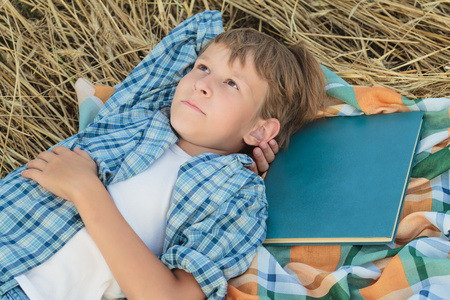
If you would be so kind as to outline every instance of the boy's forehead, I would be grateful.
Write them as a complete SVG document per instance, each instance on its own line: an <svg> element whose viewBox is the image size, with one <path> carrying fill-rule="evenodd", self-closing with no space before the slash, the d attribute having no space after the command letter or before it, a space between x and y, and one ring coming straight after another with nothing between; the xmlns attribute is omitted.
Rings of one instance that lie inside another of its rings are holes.
<svg viewBox="0 0 450 300"><path fill-rule="evenodd" d="M232 48L224 43L220 43L212 42L201 54L198 58L209 59L214 59L219 55L219 51L222 56L224 57L221 58L226 58L226 60L231 67L234 63L236 61L242 66L240 67L245 67L245 65L247 61L247 57L251 56L251 54L250 53L246 53L245 57L236 56L232 57ZM252 59L248 60L252 61Z"/></svg>

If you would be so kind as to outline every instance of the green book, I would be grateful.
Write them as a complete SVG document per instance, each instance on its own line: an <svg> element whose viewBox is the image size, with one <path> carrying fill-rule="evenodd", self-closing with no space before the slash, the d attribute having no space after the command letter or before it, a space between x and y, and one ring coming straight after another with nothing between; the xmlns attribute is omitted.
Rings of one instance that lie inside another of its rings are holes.
<svg viewBox="0 0 450 300"><path fill-rule="evenodd" d="M266 176L266 193L269 204L267 225L268 229L265 244L289 245L304 244L382 244L394 241L412 166L414 156L421 132L423 112L408 112L366 116L338 117L319 119L303 128L292 137L288 148L277 155Z"/></svg>

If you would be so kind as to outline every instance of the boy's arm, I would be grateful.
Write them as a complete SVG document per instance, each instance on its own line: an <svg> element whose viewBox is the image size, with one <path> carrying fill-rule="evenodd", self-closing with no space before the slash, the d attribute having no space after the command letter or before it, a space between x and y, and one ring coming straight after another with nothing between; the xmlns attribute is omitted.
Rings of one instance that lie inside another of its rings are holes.
<svg viewBox="0 0 450 300"><path fill-rule="evenodd" d="M46 151L40 154L38 158L27 164L27 170L23 171L22 175L27 178L32 179L58 196L73 202L77 208L83 220L88 231L97 245L120 286L128 299L204 299L205 295L192 275L182 270L177 269L169 270L147 247L129 225L118 210L106 189L97 177L97 169L95 163L86 152L76 148L72 151L62 146L57 146L50 151Z"/></svg>
<svg viewBox="0 0 450 300"><path fill-rule="evenodd" d="M182 169L178 178L178 182L182 182L185 188L180 187L174 190L174 195L177 205L172 206L169 218L167 234L177 236L166 244L166 248L160 259L170 268L178 268L183 269L192 274L197 280L207 296L213 295L218 298L226 295L227 280L242 274L247 270L257 252L257 248L263 243L266 234L267 204L264 191L264 185L261 177L254 175L242 166L249 163L249 158L239 154L235 156L216 157ZM199 185L195 178L201 174L209 174L207 178Z"/></svg>

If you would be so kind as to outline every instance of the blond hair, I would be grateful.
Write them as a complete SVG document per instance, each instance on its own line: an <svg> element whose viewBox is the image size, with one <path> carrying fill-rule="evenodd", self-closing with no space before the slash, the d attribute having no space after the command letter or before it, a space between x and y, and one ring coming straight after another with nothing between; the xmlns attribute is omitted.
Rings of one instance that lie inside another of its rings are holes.
<svg viewBox="0 0 450 300"><path fill-rule="evenodd" d="M237 57L244 66L247 58L251 57L258 75L268 83L269 87L267 96L262 106L260 114L263 119L277 118L280 122L280 131L275 138L281 148L288 145L290 136L302 126L316 118L317 113L322 109L326 96L324 88L325 80L321 67L309 51L301 43L288 47L269 36L252 29L235 29L219 34L205 47L202 52L212 43L222 44L231 50L229 61L232 64Z"/></svg>

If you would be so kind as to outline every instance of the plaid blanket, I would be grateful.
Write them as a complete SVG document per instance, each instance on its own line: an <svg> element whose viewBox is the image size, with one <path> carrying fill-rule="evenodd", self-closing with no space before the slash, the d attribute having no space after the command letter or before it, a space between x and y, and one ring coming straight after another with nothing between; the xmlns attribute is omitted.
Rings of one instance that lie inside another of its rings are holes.
<svg viewBox="0 0 450 300"><path fill-rule="evenodd" d="M337 245L271 246L261 247L247 272L240 276L229 281L228 299L408 299L450 299L450 244L449 240L450 228L450 109L450 98L430 98L418 100L409 100L392 90L384 87L367 87L351 86L335 74L324 68L328 80L327 93L339 100L330 102L324 112L325 117L351 116L355 115L417 111L424 111L424 128L415 159L395 242L387 245L367 246Z"/></svg>

